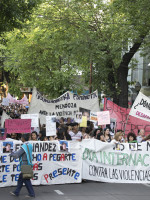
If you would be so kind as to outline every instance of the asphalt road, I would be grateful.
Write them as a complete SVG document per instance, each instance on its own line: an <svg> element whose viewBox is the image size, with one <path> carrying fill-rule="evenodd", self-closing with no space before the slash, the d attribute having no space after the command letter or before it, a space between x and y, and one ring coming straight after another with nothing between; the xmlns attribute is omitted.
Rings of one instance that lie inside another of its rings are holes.
<svg viewBox="0 0 150 200"><path fill-rule="evenodd" d="M14 190L15 188L16 187L12 187L0 188L0 200L10 200L16 199L21 200L26 199L47 200L149 200L150 198L150 185L134 184L121 184L107 183L103 183L88 181L80 184L53 185L47 186L34 186L34 188L36 196L35 198L25 198L25 195L27 195L27 191L25 187L24 186L22 190L19 197L15 197L10 195L9 192Z"/></svg>

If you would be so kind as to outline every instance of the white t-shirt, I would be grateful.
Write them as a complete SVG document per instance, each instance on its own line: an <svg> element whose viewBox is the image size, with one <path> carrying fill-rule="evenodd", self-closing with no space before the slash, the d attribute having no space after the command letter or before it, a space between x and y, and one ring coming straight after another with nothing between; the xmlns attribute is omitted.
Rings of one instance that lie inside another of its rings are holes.
<svg viewBox="0 0 150 200"><path fill-rule="evenodd" d="M70 131L69 134L70 135L72 140L80 140L82 136L82 134L79 130L78 133L75 134L74 132Z"/></svg>

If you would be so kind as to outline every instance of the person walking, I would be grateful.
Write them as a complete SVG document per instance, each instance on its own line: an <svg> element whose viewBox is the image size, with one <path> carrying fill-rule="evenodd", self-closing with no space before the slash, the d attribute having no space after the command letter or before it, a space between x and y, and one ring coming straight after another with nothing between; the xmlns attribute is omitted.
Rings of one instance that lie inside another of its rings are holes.
<svg viewBox="0 0 150 200"><path fill-rule="evenodd" d="M9 155L13 157L15 159L19 158L20 163L20 167L21 169L21 165L32 165L32 144L31 144L27 141L29 141L29 134L22 134L21 140L23 143L23 144L19 150L15 152L13 152L10 154ZM22 173L20 173L19 178L17 183L17 187L15 191L14 192L10 192L11 195L15 196L19 196L20 192L22 188L23 184L24 183L28 191L28 195L25 196L28 197L35 197L35 193L32 186L30 179L23 179L23 177Z"/></svg>

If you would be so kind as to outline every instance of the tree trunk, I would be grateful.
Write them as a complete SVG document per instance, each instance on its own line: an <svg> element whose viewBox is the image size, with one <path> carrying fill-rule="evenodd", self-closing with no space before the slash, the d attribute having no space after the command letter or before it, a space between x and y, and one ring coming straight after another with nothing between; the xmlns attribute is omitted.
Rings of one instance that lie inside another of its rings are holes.
<svg viewBox="0 0 150 200"><path fill-rule="evenodd" d="M120 93L118 97L119 99L118 105L125 108L128 108L128 81L127 83L128 69L129 69L128 66L131 60L135 54L138 50L142 43L144 38L145 38L145 36L141 36L139 40L133 44L132 48L130 48L129 52L125 53L122 58L122 60L118 69L118 84L120 91ZM114 103L116 103L115 100Z"/></svg>
<svg viewBox="0 0 150 200"><path fill-rule="evenodd" d="M125 108L128 108L128 84L127 80L128 72L128 66L123 65L123 63L121 63L118 70L118 74L119 84L118 83L120 90L121 90L119 95L118 98L118 105Z"/></svg>

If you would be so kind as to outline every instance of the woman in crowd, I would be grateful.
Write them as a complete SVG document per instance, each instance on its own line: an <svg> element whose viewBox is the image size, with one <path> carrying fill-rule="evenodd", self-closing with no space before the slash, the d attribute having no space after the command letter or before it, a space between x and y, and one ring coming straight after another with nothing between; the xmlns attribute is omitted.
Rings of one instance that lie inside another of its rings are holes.
<svg viewBox="0 0 150 200"><path fill-rule="evenodd" d="M46 136L46 132L43 130L42 129L39 133L38 139L39 141L43 141L45 136Z"/></svg>
<svg viewBox="0 0 150 200"><path fill-rule="evenodd" d="M97 137L98 135L102 130L98 129L95 129L93 132L93 138L98 139Z"/></svg>
<svg viewBox="0 0 150 200"><path fill-rule="evenodd" d="M49 141L49 137L45 136L43 140L44 141Z"/></svg>
<svg viewBox="0 0 150 200"><path fill-rule="evenodd" d="M137 143L136 135L132 132L129 132L127 136L127 142L130 143Z"/></svg>
<svg viewBox="0 0 150 200"><path fill-rule="evenodd" d="M99 134L98 132L97 139L103 142L105 142L105 140L103 132L100 132Z"/></svg>
<svg viewBox="0 0 150 200"><path fill-rule="evenodd" d="M114 144L118 143L122 143L122 141L123 133L119 132L117 132L114 137L114 139L110 142Z"/></svg>
<svg viewBox="0 0 150 200"><path fill-rule="evenodd" d="M104 140L107 142L111 142L111 140L110 129L109 128L105 128L104 131Z"/></svg>
<svg viewBox="0 0 150 200"><path fill-rule="evenodd" d="M37 141L38 140L38 136L36 131L33 131L31 134L31 140L33 141Z"/></svg>
<svg viewBox="0 0 150 200"><path fill-rule="evenodd" d="M60 129L58 129L57 134L58 139L63 140L71 140L71 136L69 135L69 131L70 129L68 125L68 127L66 126L61 126L60 124Z"/></svg>

